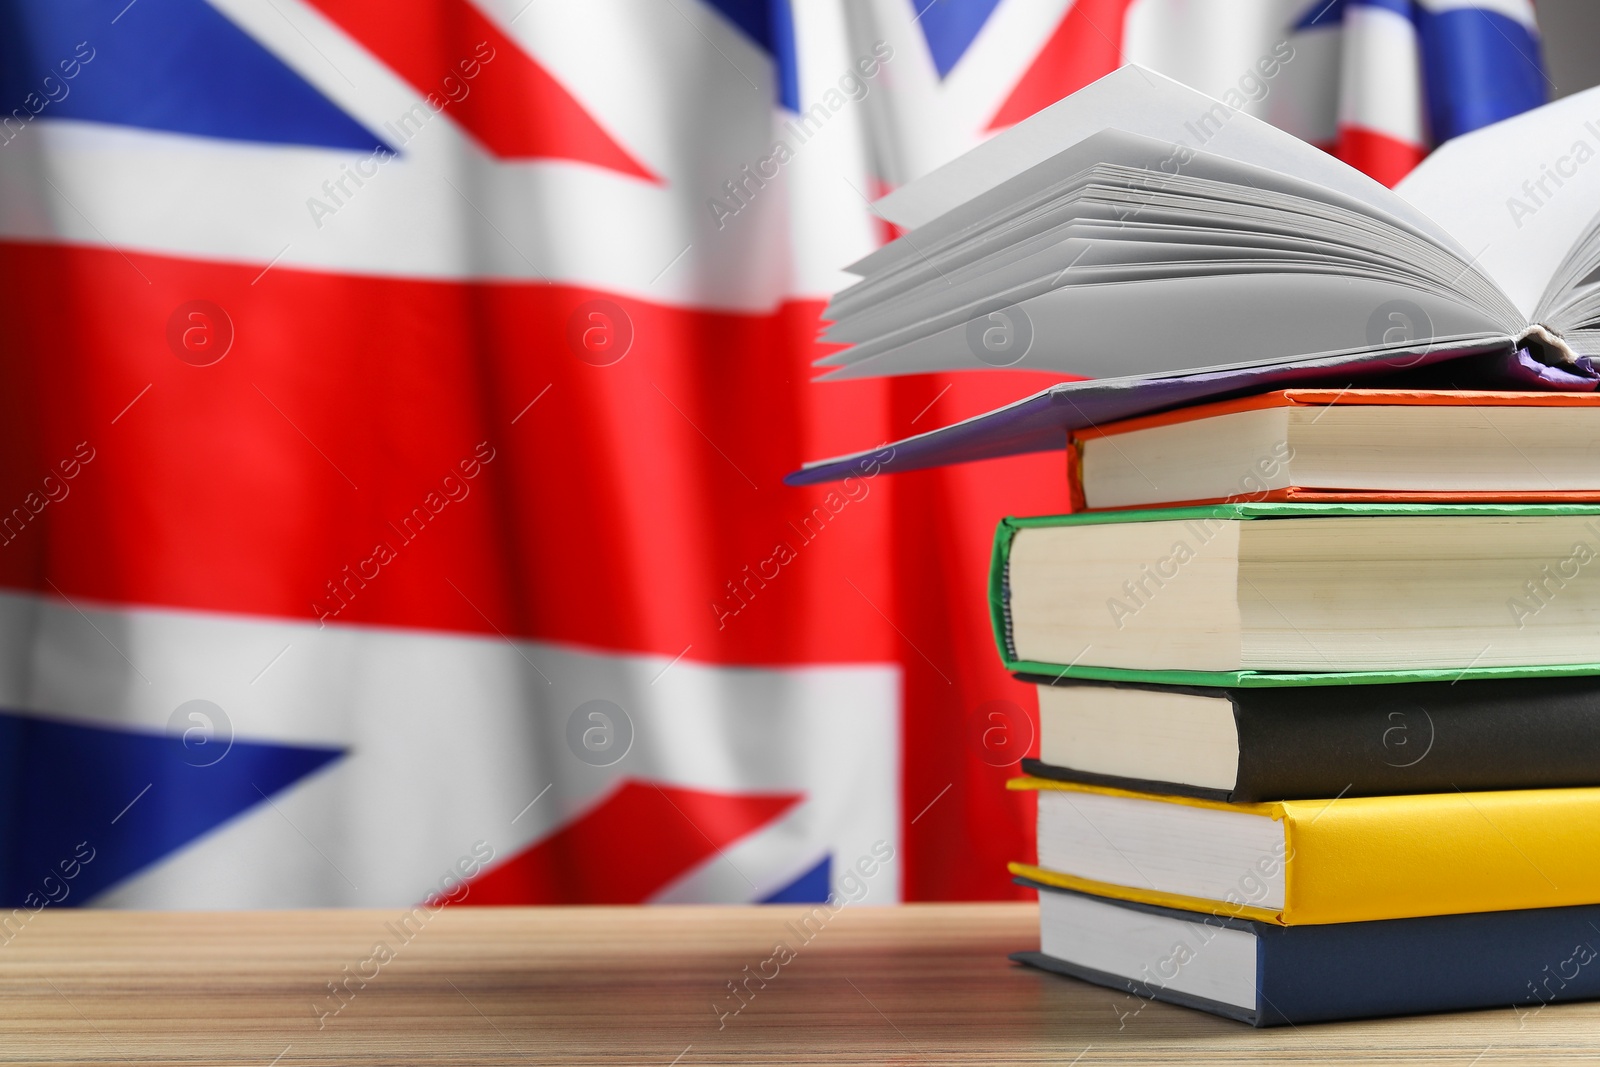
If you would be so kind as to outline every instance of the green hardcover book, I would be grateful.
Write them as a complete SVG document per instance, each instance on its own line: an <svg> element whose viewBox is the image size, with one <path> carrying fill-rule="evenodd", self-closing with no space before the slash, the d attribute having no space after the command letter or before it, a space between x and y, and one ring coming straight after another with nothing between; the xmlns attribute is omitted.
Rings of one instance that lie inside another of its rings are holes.
<svg viewBox="0 0 1600 1067"><path fill-rule="evenodd" d="M1207 686L1325 685L1600 674L1600 505L1242 504L1004 519L997 530L990 576L990 606L997 642L1008 669L1033 675Z"/></svg>

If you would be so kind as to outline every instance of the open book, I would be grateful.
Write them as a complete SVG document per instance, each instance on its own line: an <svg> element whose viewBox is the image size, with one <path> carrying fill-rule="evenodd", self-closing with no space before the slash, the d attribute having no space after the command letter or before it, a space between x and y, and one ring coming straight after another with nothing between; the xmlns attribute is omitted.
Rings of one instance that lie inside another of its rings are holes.
<svg viewBox="0 0 1600 1067"><path fill-rule="evenodd" d="M968 423L907 441L889 467L899 469L1061 446L1066 429L1290 381L1339 383L1473 357L1482 384L1593 390L1598 376L1586 357L1600 354L1600 92L1592 90L1452 141L1392 191L1295 137L1149 70L1128 65L880 201L878 211L908 232L849 268L863 280L835 295L823 339L851 346L820 361L832 379L1006 366L1100 380L1067 384ZM837 476L820 463L790 479L804 483Z"/></svg>

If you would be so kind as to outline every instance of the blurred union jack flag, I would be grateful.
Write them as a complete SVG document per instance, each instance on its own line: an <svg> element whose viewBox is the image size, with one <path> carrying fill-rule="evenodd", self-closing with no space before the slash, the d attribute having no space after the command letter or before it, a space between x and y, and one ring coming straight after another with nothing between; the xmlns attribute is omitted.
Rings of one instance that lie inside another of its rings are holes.
<svg viewBox="0 0 1600 1067"><path fill-rule="evenodd" d="M891 236L868 202L1123 63L1140 61L1265 117L1393 183L1435 143L1543 101L1537 30L1527 0L632 0L0 0L0 902L182 907L408 903L445 893L470 902L821 900L858 857L895 852L872 882L873 900L1008 897L1004 860L1029 857L1029 811L999 786L1031 741L1032 693L1005 675L991 649L982 594L989 538L1000 514L1060 510L1067 492L1055 459L1036 456L878 480L871 464L839 487L785 488L779 478L804 460L898 438L1020 397L1044 385L1036 375L1000 372L810 386L819 309L848 264Z"/></svg>

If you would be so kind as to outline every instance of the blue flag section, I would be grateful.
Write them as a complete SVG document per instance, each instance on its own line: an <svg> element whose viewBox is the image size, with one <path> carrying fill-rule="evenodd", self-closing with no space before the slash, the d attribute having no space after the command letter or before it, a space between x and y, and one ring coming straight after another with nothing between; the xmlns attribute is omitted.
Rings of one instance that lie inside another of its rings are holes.
<svg viewBox="0 0 1600 1067"><path fill-rule="evenodd" d="M791 111L798 111L800 95L794 24L789 0L707 0L708 5L717 10L773 56L777 78L779 104Z"/></svg>
<svg viewBox="0 0 1600 1067"><path fill-rule="evenodd" d="M1543 68L1539 41L1528 25L1485 8L1455 8L1436 12L1420 10L1418 20L1432 136L1436 144L1521 113L1546 102L1548 81Z"/></svg>
<svg viewBox="0 0 1600 1067"><path fill-rule="evenodd" d="M911 0L917 10L917 21L927 42L934 65L941 79L947 76L966 52L998 4L999 0Z"/></svg>
<svg viewBox="0 0 1600 1067"><path fill-rule="evenodd" d="M1547 101L1549 81L1544 69L1539 38L1533 25L1488 6L1465 6L1443 0L1314 0L1293 25L1296 31L1341 25L1350 11L1375 8L1410 22L1420 54L1430 138L1435 145L1543 104Z"/></svg>
<svg viewBox="0 0 1600 1067"><path fill-rule="evenodd" d="M825 855L818 863L787 885L762 899L760 903L814 903L826 901L832 889L831 855Z"/></svg>
<svg viewBox="0 0 1600 1067"><path fill-rule="evenodd" d="M341 757L341 750L237 740L209 742L221 750L198 753L178 735L135 731L0 712L0 908L38 908L42 900L54 905L78 905L208 833Z"/></svg>
<svg viewBox="0 0 1600 1067"><path fill-rule="evenodd" d="M1346 0L1315 0L1291 26L1296 32L1318 27L1337 25L1342 21Z"/></svg>
<svg viewBox="0 0 1600 1067"><path fill-rule="evenodd" d="M31 0L0 5L0 106L8 140L34 119L76 119L207 137L273 144L313 146L369 152L384 143L205 0L109 0Z"/></svg>

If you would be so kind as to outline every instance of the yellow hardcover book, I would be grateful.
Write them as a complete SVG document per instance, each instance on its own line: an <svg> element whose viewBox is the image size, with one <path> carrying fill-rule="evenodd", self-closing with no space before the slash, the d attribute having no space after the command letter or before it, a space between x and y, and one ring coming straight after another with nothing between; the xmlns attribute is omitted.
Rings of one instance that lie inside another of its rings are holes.
<svg viewBox="0 0 1600 1067"><path fill-rule="evenodd" d="M1038 792L1038 865L1011 864L1012 873L1043 883L1129 901L1291 925L1307 925L1600 903L1600 787L1303 800L1242 804L1159 795L1074 783L1021 777L1007 787Z"/></svg>

